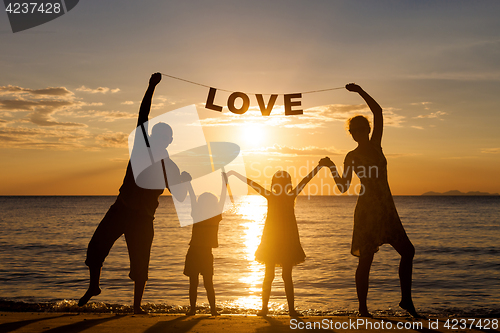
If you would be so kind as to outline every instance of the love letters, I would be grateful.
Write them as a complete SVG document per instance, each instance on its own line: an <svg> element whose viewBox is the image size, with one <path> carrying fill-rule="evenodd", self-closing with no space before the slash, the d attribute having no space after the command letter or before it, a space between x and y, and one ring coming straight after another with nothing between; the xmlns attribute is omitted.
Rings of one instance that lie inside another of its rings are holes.
<svg viewBox="0 0 500 333"><path fill-rule="evenodd" d="M228 97L227 106L230 111L236 114L244 114L248 109L250 105L250 99L248 95L242 92L234 92ZM303 114L303 109L292 109L295 107L301 107L301 101L296 99L302 98L302 93L294 93L292 94L284 94L285 115L296 115ZM277 94L270 95L267 105L262 94L255 94L262 116L269 116L274 106L278 96ZM205 108L216 111L221 112L224 107L214 104L215 96L218 89L210 87L206 103ZM242 103L240 107L236 107L235 103L237 99L241 99Z"/></svg>

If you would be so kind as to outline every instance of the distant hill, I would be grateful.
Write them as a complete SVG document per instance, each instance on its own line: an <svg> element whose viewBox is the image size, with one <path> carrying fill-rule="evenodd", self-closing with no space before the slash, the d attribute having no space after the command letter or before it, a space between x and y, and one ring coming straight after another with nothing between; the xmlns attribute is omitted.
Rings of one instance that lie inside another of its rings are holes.
<svg viewBox="0 0 500 333"><path fill-rule="evenodd" d="M498 193L491 193L475 191L470 191L466 193L456 190L453 190L442 193L434 192L433 191L427 192L422 194L422 196L499 196L500 194Z"/></svg>

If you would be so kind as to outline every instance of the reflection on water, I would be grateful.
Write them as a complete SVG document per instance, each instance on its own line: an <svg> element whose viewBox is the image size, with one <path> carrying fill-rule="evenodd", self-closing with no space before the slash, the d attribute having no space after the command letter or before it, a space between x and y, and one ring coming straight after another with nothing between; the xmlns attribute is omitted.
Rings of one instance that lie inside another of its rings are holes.
<svg viewBox="0 0 500 333"><path fill-rule="evenodd" d="M414 302L420 312L469 316L478 314L491 317L499 312L500 286L498 257L500 250L498 239L500 208L499 197L420 197L395 197L395 202L404 225L416 249L413 276ZM87 288L88 270L84 263L88 241L104 214L116 197L0 197L0 298L33 303L36 309L46 309L35 302L54 302L56 310L74 311L78 309L75 302ZM353 214L357 197L303 197L297 198L295 211L302 245L307 257L304 263L293 268L296 308L309 314L327 313L331 315L357 310L357 301L354 278L357 261L350 253ZM261 196L241 197L233 210L224 213L219 230L219 248L214 249L214 282L217 304L228 313L255 313L260 307L264 265L255 262L254 253L260 241L267 208L267 201ZM189 279L182 273L191 235L191 227L180 228L172 198L162 196L155 220L155 236L151 256L148 286L142 303L153 312L183 312L189 303ZM376 255L370 274L369 306L372 311L394 309L392 313L397 315L400 292L397 270L400 257L390 245L384 245ZM126 244L122 236L115 244L106 261L101 279L103 293L95 298L96 308L103 301L114 312L117 306L131 305L133 284L128 278L129 260ZM271 307L276 314L286 307L286 298L279 268L277 269L271 295ZM206 302L205 289L199 286L199 306Z"/></svg>
<svg viewBox="0 0 500 333"><path fill-rule="evenodd" d="M255 261L254 255L260 242L267 209L266 201L262 196L253 195L251 196L246 196L238 205L235 211L237 215L241 216L243 231L241 235L241 242L244 248L244 256L247 261L248 269L247 273L240 276L239 281L245 284L248 296L240 297L234 301L235 305L241 308L250 309L260 308L261 300L260 292L265 270L263 265Z"/></svg>

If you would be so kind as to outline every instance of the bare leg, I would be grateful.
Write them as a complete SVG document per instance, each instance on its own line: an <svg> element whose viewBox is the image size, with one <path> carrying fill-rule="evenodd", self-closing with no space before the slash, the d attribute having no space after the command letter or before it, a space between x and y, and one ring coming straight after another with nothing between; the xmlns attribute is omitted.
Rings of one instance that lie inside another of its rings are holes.
<svg viewBox="0 0 500 333"><path fill-rule="evenodd" d="M147 312L141 309L141 303L146 284L146 281L134 281L134 304L133 306L134 310L134 314L147 314Z"/></svg>
<svg viewBox="0 0 500 333"><path fill-rule="evenodd" d="M368 311L367 306L367 298L369 283L369 274L371 266L373 259L373 254L369 254L359 258L358 266L357 268L355 277L357 294L359 303L359 312L360 316L365 317L371 317L371 315Z"/></svg>
<svg viewBox="0 0 500 333"><path fill-rule="evenodd" d="M270 297L271 290L271 286L275 276L275 265L273 264L266 264L265 271L265 275L262 288L262 310L257 313L257 315L262 316L266 316L268 312L268 304Z"/></svg>
<svg viewBox="0 0 500 333"><path fill-rule="evenodd" d="M401 256L399 268L399 274L401 289L402 296L400 304L399 303L400 307L407 311L414 317L418 318L422 317L416 312L412 299L411 286L412 288L412 272L413 260L415 252L414 246L407 237L406 240L392 245Z"/></svg>
<svg viewBox="0 0 500 333"><path fill-rule="evenodd" d="M88 289L86 293L80 299L78 303L79 307L84 305L89 301L91 297L99 295L101 292L101 290L99 286L101 271L101 267L95 267L93 268L89 267L90 280Z"/></svg>
<svg viewBox="0 0 500 333"><path fill-rule="evenodd" d="M221 315L217 312L215 300L215 293L213 283L213 276L211 275L206 275L208 276L203 275L204 285L207 293L207 297L209 302L212 316L217 316Z"/></svg>
<svg viewBox="0 0 500 333"><path fill-rule="evenodd" d="M292 270L293 266L289 265L284 265L282 268L282 276L284 283L286 296L288 304L289 312L290 317L296 317L301 315L299 313L295 311L294 304L294 289L292 277Z"/></svg>
<svg viewBox="0 0 500 333"><path fill-rule="evenodd" d="M191 316L196 314L196 312L197 290L199 282L199 276L198 275L194 276L190 276L189 278L190 282L189 294L190 304L190 311L185 315Z"/></svg>

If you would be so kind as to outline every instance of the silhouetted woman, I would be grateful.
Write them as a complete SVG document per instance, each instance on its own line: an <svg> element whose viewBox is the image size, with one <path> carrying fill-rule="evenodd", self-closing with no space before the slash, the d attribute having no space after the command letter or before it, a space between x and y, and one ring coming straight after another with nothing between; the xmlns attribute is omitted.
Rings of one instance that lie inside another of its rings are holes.
<svg viewBox="0 0 500 333"><path fill-rule="evenodd" d="M399 268L399 273L402 295L400 306L415 317L419 316L414 307L411 294L412 272L412 266L415 250L404 229L397 212L387 180L387 161L382 151L381 143L383 128L383 122L382 109L376 101L359 86L351 83L346 85L346 90L359 93L368 105L374 116L374 125L373 132L370 138L370 124L367 118L360 116L353 117L348 121L349 131L353 138L358 144L357 148L347 154L344 163L344 174L339 176L335 164L328 158L323 159L320 164L328 166L340 191L344 192L348 190L352 179L352 170L356 173L361 183L361 188L354 214L354 223L351 253L360 258L356 272L356 286L359 303L359 316L371 316L367 308L367 297L369 282L369 273L374 254L378 251L379 246L386 243L392 245L401 256Z"/></svg>

